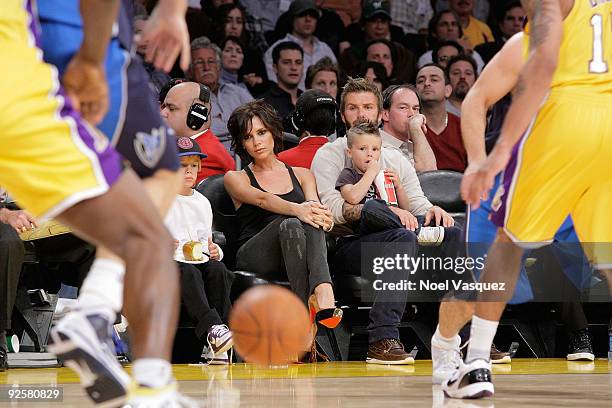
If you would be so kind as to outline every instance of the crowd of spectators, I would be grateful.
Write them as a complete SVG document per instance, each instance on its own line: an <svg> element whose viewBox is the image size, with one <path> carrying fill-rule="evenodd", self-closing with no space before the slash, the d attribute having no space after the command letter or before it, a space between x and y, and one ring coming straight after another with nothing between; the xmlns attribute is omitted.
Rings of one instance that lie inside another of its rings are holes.
<svg viewBox="0 0 612 408"><path fill-rule="evenodd" d="M521 30L525 19L525 13L517 0L499 1L492 5L487 0L363 0L359 2L336 2L328 0L229 0L199 1L191 0L187 20L192 38L192 63L188 72L172 71L171 77L183 77L207 86L212 91L210 112L211 120L209 135L218 139L231 156L235 157L227 127L228 118L236 108L255 99L262 99L273 106L282 119L284 132L299 136L291 120L298 98L307 89L320 89L336 100L348 78L365 78L374 83L381 93L391 85L417 84L417 74L422 67L434 63L448 85L433 98L442 100L448 113L442 122L440 104L432 102L431 85L423 85L417 92L428 120L423 120L424 138L412 135L405 125L402 134L394 133L396 138L403 141L404 150L418 147L416 162L411 158L418 171L435 170L452 170L462 172L467 164L465 152L457 135L460 127L461 102L485 65L512 35ZM137 21L145 20L153 2L143 1L142 7L137 7ZM346 129L338 115L336 129L329 137L330 141L345 135ZM160 89L161 74L151 70L152 82ZM383 119L385 133L396 124Z"/></svg>

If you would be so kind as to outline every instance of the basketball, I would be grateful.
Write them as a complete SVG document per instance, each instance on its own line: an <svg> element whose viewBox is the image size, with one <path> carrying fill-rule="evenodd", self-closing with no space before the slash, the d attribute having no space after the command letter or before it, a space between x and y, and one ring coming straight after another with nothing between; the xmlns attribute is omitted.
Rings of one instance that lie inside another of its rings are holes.
<svg viewBox="0 0 612 408"><path fill-rule="evenodd" d="M235 350L247 361L261 365L283 365L293 361L301 356L308 347L311 340L309 315L305 306L296 295L287 289L276 285L261 285L250 289L243 293L233 306L229 320L229 324L233 334Z"/></svg>

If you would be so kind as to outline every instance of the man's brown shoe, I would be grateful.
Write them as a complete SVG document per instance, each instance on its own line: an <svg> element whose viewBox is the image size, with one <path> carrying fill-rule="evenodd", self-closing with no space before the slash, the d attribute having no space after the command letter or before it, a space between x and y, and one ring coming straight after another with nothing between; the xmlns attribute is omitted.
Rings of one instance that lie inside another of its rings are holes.
<svg viewBox="0 0 612 408"><path fill-rule="evenodd" d="M369 345L366 362L371 364L394 365L409 365L414 364L414 357L406 352L402 344L398 339L383 339Z"/></svg>
<svg viewBox="0 0 612 408"><path fill-rule="evenodd" d="M491 363L496 364L506 364L511 363L511 357L509 352L505 352L498 350L494 344L492 344L490 352L490 357Z"/></svg>

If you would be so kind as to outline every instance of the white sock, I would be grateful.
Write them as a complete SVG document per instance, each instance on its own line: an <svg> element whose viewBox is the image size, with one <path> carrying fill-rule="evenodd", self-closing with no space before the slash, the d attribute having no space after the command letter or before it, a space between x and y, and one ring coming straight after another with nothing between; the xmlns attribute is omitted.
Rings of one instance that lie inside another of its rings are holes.
<svg viewBox="0 0 612 408"><path fill-rule="evenodd" d="M477 359L482 359L488 361L490 360L490 352L494 337L496 333L499 322L486 320L474 315L472 319L470 337L467 354L466 362L470 362Z"/></svg>
<svg viewBox="0 0 612 408"><path fill-rule="evenodd" d="M138 384L149 387L156 388L162 387L167 385L173 380L171 364L166 360L155 358L143 358L135 360L132 370L134 379Z"/></svg>
<svg viewBox="0 0 612 408"><path fill-rule="evenodd" d="M450 338L443 337L440 332L438 324L435 332L433 336L436 343L444 348L449 349L458 349L460 345L461 339L458 334Z"/></svg>
<svg viewBox="0 0 612 408"><path fill-rule="evenodd" d="M111 322L115 320L116 314L121 311L123 304L123 284L125 272L125 265L121 262L108 259L99 258L94 261L88 275L84 281L78 298L79 308L86 312L94 311L105 315Z"/></svg>

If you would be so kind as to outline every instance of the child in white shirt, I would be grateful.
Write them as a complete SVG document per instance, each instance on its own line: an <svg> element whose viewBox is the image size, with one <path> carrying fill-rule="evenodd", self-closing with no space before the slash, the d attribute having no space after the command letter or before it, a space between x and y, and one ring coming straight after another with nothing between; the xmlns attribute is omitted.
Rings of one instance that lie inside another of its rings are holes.
<svg viewBox="0 0 612 408"><path fill-rule="evenodd" d="M181 300L191 319L197 322L195 333L198 338L208 343L206 358L210 364L229 364L227 352L233 345L232 334L226 324L231 306L230 293L233 275L221 261L224 253L219 246L212 242L212 210L208 199L193 189L202 159L207 157L200 149L199 145L188 137L179 137L177 141L177 149L183 171L183 184L165 219L165 223L175 240L175 259L178 263L181 276Z"/></svg>

